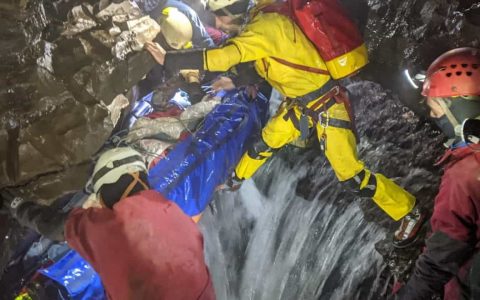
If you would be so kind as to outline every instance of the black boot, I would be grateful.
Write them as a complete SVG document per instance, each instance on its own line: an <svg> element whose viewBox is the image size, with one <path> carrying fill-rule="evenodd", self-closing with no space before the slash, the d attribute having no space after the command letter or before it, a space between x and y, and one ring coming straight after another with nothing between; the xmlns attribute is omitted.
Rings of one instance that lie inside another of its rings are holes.
<svg viewBox="0 0 480 300"><path fill-rule="evenodd" d="M405 248L411 245L415 242L417 238L421 228L426 220L426 214L422 210L417 207L414 207L411 212L406 215L402 220L399 229L394 233L393 243L394 247L399 248Z"/></svg>

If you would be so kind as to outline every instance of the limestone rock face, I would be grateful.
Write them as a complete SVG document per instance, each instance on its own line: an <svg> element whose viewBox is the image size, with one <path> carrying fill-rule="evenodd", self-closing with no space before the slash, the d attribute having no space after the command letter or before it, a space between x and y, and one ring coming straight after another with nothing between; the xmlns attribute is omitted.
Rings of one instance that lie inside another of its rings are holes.
<svg viewBox="0 0 480 300"><path fill-rule="evenodd" d="M115 125L111 120L118 120L119 111L114 111L115 117L110 117L113 99L120 94L125 92L145 75L154 64L149 54L142 51L143 42L153 40L160 31L160 26L148 16L144 16L134 2L60 0L56 1L26 0L22 1L3 1L1 8L0 32L7 37L1 40L0 91L0 136L3 141L0 145L0 187L15 187L27 197L46 203L63 194L83 187L89 175L88 165L93 155L102 147Z"/></svg>
<svg viewBox="0 0 480 300"><path fill-rule="evenodd" d="M89 176L91 159L102 146L111 133L118 115L118 109L111 115L109 108L118 107L113 100L140 80L155 65L149 54L140 50L145 41L153 39L160 29L149 17L144 17L133 2L100 0L0 0L0 164L0 188L13 187L27 198L47 204L60 195L82 188ZM203 224L208 257L215 284L224 287L217 290L220 299L241 299L245 298L274 299L269 291L282 293L279 299L299 298L302 289L307 300L316 292L326 299L334 299L332 291L341 281L345 284L340 299L368 299L379 287L372 286L377 271L366 258L360 262L368 272L343 281L338 277L343 263L347 269L352 266L352 258L372 247L376 232L393 231L395 224L369 201L362 201L363 215L349 205L355 200L344 192L325 160L317 151L311 150L297 158L298 150L291 156L287 149L270 170L268 164L255 179L267 199L255 194L259 206L248 207L252 202L219 201L217 213L205 212ZM440 173L431 165L441 152L441 135L421 116L426 112L419 103L420 93L409 86L403 75L405 68L413 74L424 69L441 53L455 47L469 46L480 47L480 3L470 0L341 0L359 23L369 49L371 63L358 76L362 81L350 83L361 139L359 146L360 155L371 169L393 178L417 196L425 208L431 208ZM16 238L23 233L12 234L12 230L21 231L11 219L0 216L2 247L0 269L4 267ZM330 229L325 220L347 220L331 230L331 237L345 233L337 243L342 247L332 248L326 235ZM291 243L303 235L306 242L297 256L294 252L296 243ZM325 272L328 250L333 258L330 273ZM323 200L310 203L297 199L297 195ZM153 1L137 0L145 11ZM351 245L360 245L358 252L348 252ZM347 206L355 213L350 217L344 213ZM256 257L263 258L264 268L260 269ZM295 228L305 225L305 235ZM320 281L325 283L321 290L317 285ZM224 265L214 263L224 258ZM12 242L5 242L7 234Z"/></svg>
<svg viewBox="0 0 480 300"><path fill-rule="evenodd" d="M458 47L480 47L480 37L478 33L480 29L480 8L478 1L438 0L409 0L403 1L385 0L363 0L359 1L345 0L346 5L352 7L351 11L361 24L369 51L371 63L361 75L364 78L368 78L380 83L398 94L401 101L418 113L425 113L418 105L420 99L418 90L413 90L404 77L403 71L409 68L411 75L427 69L431 62L437 57L446 51Z"/></svg>

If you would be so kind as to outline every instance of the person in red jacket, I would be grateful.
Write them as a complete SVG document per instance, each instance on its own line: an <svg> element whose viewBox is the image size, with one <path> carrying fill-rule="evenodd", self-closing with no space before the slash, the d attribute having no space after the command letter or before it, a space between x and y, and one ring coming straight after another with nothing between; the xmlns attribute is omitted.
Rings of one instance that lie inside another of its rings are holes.
<svg viewBox="0 0 480 300"><path fill-rule="evenodd" d="M92 179L93 187L99 201L99 205L85 209L77 207L67 214L54 211L49 207L25 201L18 197L11 198L4 192L1 196L10 203L10 209L21 224L31 227L47 237L57 240L64 240L86 260L88 261L99 275L109 299L216 299L208 269L204 260L202 235L192 220L182 212L178 206L155 191L149 189L146 168L142 155L128 146L110 150L101 155L95 167Z"/></svg>
<svg viewBox="0 0 480 300"><path fill-rule="evenodd" d="M406 285L400 289L397 298L410 300L421 299L430 299L432 295L444 293L444 299L471 299L469 276L471 261L480 248L480 145L477 140L472 139L468 142L460 140L462 124L469 118L480 119L480 49L470 48L459 48L445 53L432 63L427 72L422 94L427 97L427 103L431 110L431 116L435 122L450 139L450 147L438 163L444 165L444 173L435 201L433 214L430 221L433 234L426 240L426 250L418 259L412 276Z"/></svg>

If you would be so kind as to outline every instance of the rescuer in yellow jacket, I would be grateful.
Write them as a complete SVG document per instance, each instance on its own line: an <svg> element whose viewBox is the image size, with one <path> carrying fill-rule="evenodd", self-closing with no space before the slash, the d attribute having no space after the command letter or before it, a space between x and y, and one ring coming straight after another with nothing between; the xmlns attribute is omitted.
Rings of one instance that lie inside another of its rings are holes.
<svg viewBox="0 0 480 300"><path fill-rule="evenodd" d="M356 140L348 108L349 104L344 88L338 86L329 73L321 70L327 70L327 65L317 51L298 26L289 18L277 13L264 13L258 10L253 13L249 3L242 0L210 0L208 6L215 14L218 27L230 30L240 29L238 34L227 41L226 45L216 49L167 52L155 43L147 43L145 47L153 56L158 63L171 70L192 69L215 71L225 71L240 63L254 61L256 72L288 99L264 128L260 140L256 143L244 154L235 170L235 175L241 180L249 178L258 170L275 151L300 137L303 130L316 126L318 137L329 161L338 179L346 184L347 189L356 191L359 196L370 197L394 220L403 219L400 229L395 233L394 244L399 247L407 246L414 238L424 218L418 209L412 210L415 204L415 198L409 193L383 175L371 173L357 157ZM346 70L350 67L348 63L366 59L368 53L364 44L345 56ZM246 24L239 26L247 18Z"/></svg>

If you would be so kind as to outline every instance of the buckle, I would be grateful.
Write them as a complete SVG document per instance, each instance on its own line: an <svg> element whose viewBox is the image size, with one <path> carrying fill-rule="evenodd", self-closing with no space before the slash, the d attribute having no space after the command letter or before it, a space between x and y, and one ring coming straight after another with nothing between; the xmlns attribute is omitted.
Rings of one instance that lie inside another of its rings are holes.
<svg viewBox="0 0 480 300"><path fill-rule="evenodd" d="M334 94L334 95L338 95L340 92L340 86L338 85L334 86L330 91L335 91Z"/></svg>
<svg viewBox="0 0 480 300"><path fill-rule="evenodd" d="M328 111L323 111L318 114L318 124L323 128L327 128L329 125L330 117Z"/></svg>

